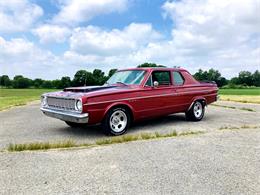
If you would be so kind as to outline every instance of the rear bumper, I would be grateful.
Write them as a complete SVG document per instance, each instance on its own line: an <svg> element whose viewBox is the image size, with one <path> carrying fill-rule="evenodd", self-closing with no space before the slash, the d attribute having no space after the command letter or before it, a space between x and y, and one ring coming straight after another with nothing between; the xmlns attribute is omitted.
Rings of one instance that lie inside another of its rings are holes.
<svg viewBox="0 0 260 195"><path fill-rule="evenodd" d="M76 113L63 111L50 109L46 108L41 108L41 111L47 116L59 119L65 121L67 121L77 123L88 123L89 115L88 113Z"/></svg>

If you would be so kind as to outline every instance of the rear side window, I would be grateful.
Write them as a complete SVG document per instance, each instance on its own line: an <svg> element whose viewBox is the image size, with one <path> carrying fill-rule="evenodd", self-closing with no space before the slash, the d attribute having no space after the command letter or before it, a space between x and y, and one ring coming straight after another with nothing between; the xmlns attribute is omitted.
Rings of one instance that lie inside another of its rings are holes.
<svg viewBox="0 0 260 195"><path fill-rule="evenodd" d="M173 73L174 85L183 85L184 83L184 79L182 75L178 72L174 71Z"/></svg>

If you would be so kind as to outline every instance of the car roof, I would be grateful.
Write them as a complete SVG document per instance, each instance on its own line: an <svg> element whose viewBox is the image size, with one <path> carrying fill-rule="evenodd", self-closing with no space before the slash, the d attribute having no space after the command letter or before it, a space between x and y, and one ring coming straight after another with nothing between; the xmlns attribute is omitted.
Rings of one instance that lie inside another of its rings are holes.
<svg viewBox="0 0 260 195"><path fill-rule="evenodd" d="M156 70L160 70L175 71L173 70L178 71L186 71L185 69L181 68L173 67L175 68L165 67L143 67L139 68L130 68L117 70L119 71L134 70L147 70L145 71L149 70L148 71Z"/></svg>

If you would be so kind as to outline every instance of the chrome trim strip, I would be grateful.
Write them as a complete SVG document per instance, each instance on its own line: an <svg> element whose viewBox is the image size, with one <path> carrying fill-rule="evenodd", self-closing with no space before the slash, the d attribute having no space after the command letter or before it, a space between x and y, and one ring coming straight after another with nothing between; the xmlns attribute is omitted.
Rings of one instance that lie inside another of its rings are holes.
<svg viewBox="0 0 260 195"><path fill-rule="evenodd" d="M80 98L70 97L62 96L48 95L41 95L44 96L58 99L68 99L75 100ZM63 91L62 90L62 92L63 92Z"/></svg>
<svg viewBox="0 0 260 195"><path fill-rule="evenodd" d="M46 115L50 117L56 118L64 121L68 121L78 123L88 123L89 114L87 113L78 114L71 112L67 112L63 111L55 110L44 108L40 108L42 112Z"/></svg>
<svg viewBox="0 0 260 195"><path fill-rule="evenodd" d="M141 97L127 98L118 99L114 100L111 100L99 102L88 103L84 104L84 106L89 105L93 105L107 103L121 101L129 101L139 99L143 99L156 97L173 96L177 96L184 95L192 93L192 94L198 92L198 93L207 92L207 93L211 91L205 90L201 91L192 91L188 92L176 93L172 93L161 95L145 96ZM202 96L208 96L211 94L202 94Z"/></svg>

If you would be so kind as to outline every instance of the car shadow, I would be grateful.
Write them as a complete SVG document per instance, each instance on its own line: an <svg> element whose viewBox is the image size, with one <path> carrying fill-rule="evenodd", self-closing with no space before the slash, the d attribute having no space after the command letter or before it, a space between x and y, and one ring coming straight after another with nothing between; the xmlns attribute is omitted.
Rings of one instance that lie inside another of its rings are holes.
<svg viewBox="0 0 260 195"><path fill-rule="evenodd" d="M129 129L128 132L135 133L139 133L143 129L148 129L149 127L153 127L163 128L164 126L173 125L184 123L186 122L186 119L184 114L172 114L174 115L170 115L152 119L149 119L133 123ZM81 127L73 127L73 128L68 126L61 128L58 129L59 132L67 134L78 137L87 137L91 138L92 137L99 137L97 138L106 137L103 133L101 125L89 126L85 125L87 126Z"/></svg>
<svg viewBox="0 0 260 195"><path fill-rule="evenodd" d="M187 122L186 118L184 114L171 114L173 115L164 116L156 118L144 120L133 123L129 130L129 131L133 132L137 132L141 129L151 127L153 127L153 129L157 127L159 128L163 128L164 126L173 125L179 124Z"/></svg>
<svg viewBox="0 0 260 195"><path fill-rule="evenodd" d="M100 125L92 126L87 126L87 125L83 127L72 127L68 126L58 129L59 132L69 134L78 137L102 137L104 135L103 133Z"/></svg>

